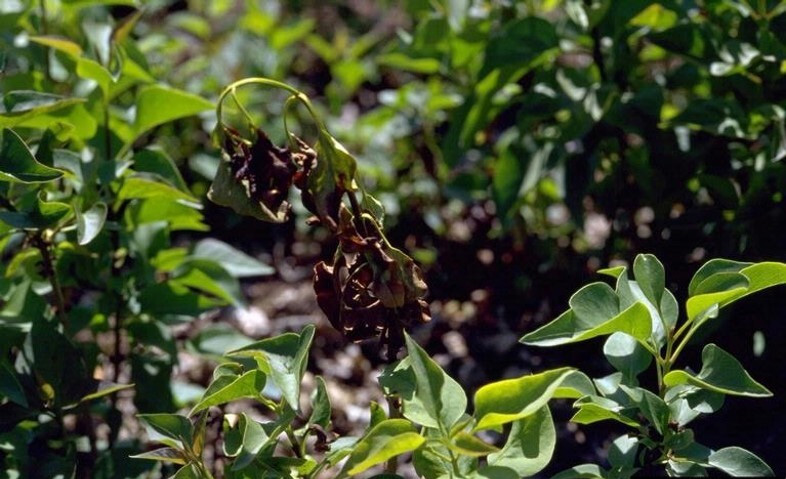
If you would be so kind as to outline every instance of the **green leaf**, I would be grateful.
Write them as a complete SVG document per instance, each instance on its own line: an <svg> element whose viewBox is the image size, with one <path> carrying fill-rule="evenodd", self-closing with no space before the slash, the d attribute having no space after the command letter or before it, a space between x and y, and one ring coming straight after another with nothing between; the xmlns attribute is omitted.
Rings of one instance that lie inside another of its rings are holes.
<svg viewBox="0 0 786 479"><path fill-rule="evenodd" d="M708 459L709 465L721 470L733 477L773 477L774 474L772 470L767 464L754 454L740 447L733 446L724 448L711 453Z"/></svg>
<svg viewBox="0 0 786 479"><path fill-rule="evenodd" d="M288 333L275 337L262 340L228 353L229 356L245 356L257 358L265 363L270 369L269 375L278 388L282 391L283 397L294 411L299 411L300 384L304 375L307 362L308 353L314 336L315 329L314 325L307 325L300 334Z"/></svg>
<svg viewBox="0 0 786 479"><path fill-rule="evenodd" d="M79 400L79 404L81 404L113 394L120 391L133 388L135 384L119 384L108 382L102 382L95 392L85 395Z"/></svg>
<svg viewBox="0 0 786 479"><path fill-rule="evenodd" d="M237 278L242 278L274 274L274 270L272 267L244 253L221 241L212 238L208 238L198 242L195 246L191 254L192 257L208 259L212 260L218 263L232 275Z"/></svg>
<svg viewBox="0 0 786 479"><path fill-rule="evenodd" d="M69 217L72 212L71 207L65 203L55 202L47 202L42 199L43 193L37 200L31 211L24 212L0 211L0 221L12 227L23 229L42 229L56 225Z"/></svg>
<svg viewBox="0 0 786 479"><path fill-rule="evenodd" d="M405 339L415 382L415 395L428 415L426 422L421 422L424 426L449 429L462 417L466 410L467 400L464 390L454 379L447 375L413 339L405 331ZM418 417L419 421L427 418Z"/></svg>
<svg viewBox="0 0 786 479"><path fill-rule="evenodd" d="M131 458L158 461L182 465L186 465L187 459L181 451L172 447L160 448L139 454L130 456Z"/></svg>
<svg viewBox="0 0 786 479"><path fill-rule="evenodd" d="M663 266L655 256L650 254L640 254L635 257L633 269L636 280L639 286L647 299L654 305L660 305L665 287L665 272Z"/></svg>
<svg viewBox="0 0 786 479"><path fill-rule="evenodd" d="M369 426L372 427L387 419L387 414L379 403L371 401L369 406L370 410L370 417Z"/></svg>
<svg viewBox="0 0 786 479"><path fill-rule="evenodd" d="M159 149L153 149L149 148L137 152L132 159L134 171L153 173L164 179L173 186L187 193L190 193L189 189L173 160L165 153Z"/></svg>
<svg viewBox="0 0 786 479"><path fill-rule="evenodd" d="M643 343L650 336L652 329L652 323L648 307L641 302L637 302L621 312L607 317L613 310L610 303L598 302L588 295L582 294L581 301L574 302L579 306L579 310L583 316L577 315L574 309L570 309L551 322L522 337L521 342L525 344L540 346L552 346L578 342L599 336L608 335L618 332L626 333ZM583 291L590 291L584 287L574 297Z"/></svg>
<svg viewBox="0 0 786 479"><path fill-rule="evenodd" d="M605 471L600 466L593 464L582 464L563 471L551 477L551 479L582 479L586 478L591 479L596 479L606 477Z"/></svg>
<svg viewBox="0 0 786 479"><path fill-rule="evenodd" d="M774 262L761 262L746 267L739 272L749 279L749 288L745 295L770 287L783 284L786 284L786 264Z"/></svg>
<svg viewBox="0 0 786 479"><path fill-rule="evenodd" d="M198 203L197 199L193 197L190 193L184 192L168 184L153 177L145 176L141 174L125 177L117 196L118 201L125 201L131 199L142 199L159 198L169 200L182 200L193 203Z"/></svg>
<svg viewBox="0 0 786 479"><path fill-rule="evenodd" d="M616 402L610 399L597 396L587 396L577 400L573 405L579 409L570 420L580 424L589 424L604 420L614 420L633 427L639 427L639 423L622 414L623 407Z"/></svg>
<svg viewBox="0 0 786 479"><path fill-rule="evenodd" d="M79 98L67 98L57 95L33 91L10 91L3 98L3 104L0 108L0 128L7 128L12 127L44 115L84 102L86 100Z"/></svg>
<svg viewBox="0 0 786 479"><path fill-rule="evenodd" d="M648 368L652 361L652 356L635 338L623 333L613 333L606 341L604 345L603 352L607 359L616 369L624 374L626 378L632 379Z"/></svg>
<svg viewBox="0 0 786 479"><path fill-rule="evenodd" d="M214 104L196 95L161 85L154 85L143 88L136 98L136 118L134 124L134 140L156 126L182 118L195 115L204 111L214 109Z"/></svg>
<svg viewBox="0 0 786 479"><path fill-rule="evenodd" d="M499 159L495 163L494 172L492 180L492 192L497 209L499 218L509 222L511 211L519 196L519 192L525 175L525 171L523 163L524 159L515 154L513 148L506 148L500 155Z"/></svg>
<svg viewBox="0 0 786 479"><path fill-rule="evenodd" d="M509 468L515 471L519 477L526 477L533 476L541 471L551 460L556 444L556 435L555 428L550 411L547 405L541 408L534 414L514 422L505 445L500 451L489 455L488 460L489 465Z"/></svg>
<svg viewBox="0 0 786 479"><path fill-rule="evenodd" d="M5 361L0 361L0 395L21 406L27 408L28 404L24 389L19 381L15 372Z"/></svg>
<svg viewBox="0 0 786 479"><path fill-rule="evenodd" d="M175 315L195 317L205 311L225 304L224 302L194 292L187 287L172 281L163 283L153 284L141 290L139 296L140 307L144 312L154 315Z"/></svg>
<svg viewBox="0 0 786 479"><path fill-rule="evenodd" d="M167 479L205 479L198 466L194 463L190 463L185 466L181 468L173 475Z"/></svg>
<svg viewBox="0 0 786 479"><path fill-rule="evenodd" d="M591 395L596 393L595 387L591 379L584 373L576 370L567 376L561 383L554 393L554 398L571 398L576 399L587 395Z"/></svg>
<svg viewBox="0 0 786 479"><path fill-rule="evenodd" d="M276 437L270 437L264 426L251 418L245 412L238 415L226 415L224 424L225 444L224 446L225 450L230 457L237 457L232 465L232 470L239 470L249 465L257 456L261 450L275 441Z"/></svg>
<svg viewBox="0 0 786 479"><path fill-rule="evenodd" d="M211 260L203 259L192 259L187 261L173 272L172 282L215 296L237 307L242 307L245 302L238 280L233 277L217 263Z"/></svg>
<svg viewBox="0 0 786 479"><path fill-rule="evenodd" d="M317 376L316 380L317 384L311 400L312 406L312 411L309 417L308 424L316 424L326 428L329 426L331 418L331 405L324 379L320 376Z"/></svg>
<svg viewBox="0 0 786 479"><path fill-rule="evenodd" d="M184 446L189 447L192 441L192 434L193 428L189 419L182 415L161 413L159 414L141 414L137 416L158 433L168 438L180 441Z"/></svg>
<svg viewBox="0 0 786 479"><path fill-rule="evenodd" d="M13 130L3 129L0 133L2 140L0 144L0 181L7 181L21 183L39 183L51 181L63 177L64 171L47 166L38 162L22 139Z"/></svg>
<svg viewBox="0 0 786 479"><path fill-rule="evenodd" d="M110 98L111 94L111 89L115 81L114 77L109 70L95 60L83 57L77 59L76 74L82 78L95 81L101 90L105 98Z"/></svg>
<svg viewBox="0 0 786 479"><path fill-rule="evenodd" d="M617 437L613 442L608 452L608 460L613 470L620 471L628 471L635 472L634 465L635 467L636 457L639 447L639 439L628 434Z"/></svg>
<svg viewBox="0 0 786 479"><path fill-rule="evenodd" d="M417 58L411 57L401 52L392 52L377 56L376 60L379 65L390 67L395 69L417 73L428 74L433 74L439 71L441 64L438 59L425 57L421 58Z"/></svg>
<svg viewBox="0 0 786 479"><path fill-rule="evenodd" d="M451 450L460 454L473 457L481 457L500 451L497 447L487 443L474 435L461 430L460 432L453 436L449 446Z"/></svg>
<svg viewBox="0 0 786 479"><path fill-rule="evenodd" d="M631 403L636 406L641 414L650 422L660 434L665 436L668 425L670 414L670 409L663 399L657 395L645 389L638 387L631 388L621 383L620 387L631 400Z"/></svg>
<svg viewBox="0 0 786 479"><path fill-rule="evenodd" d="M492 428L527 417L546 405L562 382L575 370L571 368L561 368L538 374L500 381L485 385L476 392L474 400L475 408L474 415L478 421L475 430L487 429Z"/></svg>
<svg viewBox="0 0 786 479"><path fill-rule="evenodd" d="M689 321L698 320L699 322L706 318L716 314L716 309L730 303L735 300L740 298L745 295L747 288L743 287L738 287L731 290L705 294L690 297L686 303L686 310Z"/></svg>
<svg viewBox="0 0 786 479"><path fill-rule="evenodd" d="M245 373L238 377L227 375L219 376L210 384L200 400L192 409L189 414L192 416L210 407L222 404L242 398L250 398L255 399L259 397L264 388L266 380L265 374L259 370L253 370Z"/></svg>
<svg viewBox="0 0 786 479"><path fill-rule="evenodd" d="M34 35L29 37L29 40L35 43L55 49L74 57L79 57L82 53L82 48L76 43L66 38L49 35Z"/></svg>
<svg viewBox="0 0 786 479"><path fill-rule="evenodd" d="M81 245L89 244L100 232L103 227L107 217L107 208L106 204L102 202L98 202L86 211L82 212L76 207L75 210L77 221L77 233L78 243Z"/></svg>
<svg viewBox="0 0 786 479"><path fill-rule="evenodd" d="M416 432L412 423L404 419L389 419L382 422L370 430L354 447L343 469L349 476L358 474L393 457L416 450L424 443L425 439Z"/></svg>
<svg viewBox="0 0 786 479"><path fill-rule="evenodd" d="M670 387L680 384L688 383L698 387L726 394L753 397L769 397L773 394L766 388L751 378L737 359L714 344L707 344L702 351L702 370L696 375L683 370L674 370L668 373L663 379L664 383Z"/></svg>

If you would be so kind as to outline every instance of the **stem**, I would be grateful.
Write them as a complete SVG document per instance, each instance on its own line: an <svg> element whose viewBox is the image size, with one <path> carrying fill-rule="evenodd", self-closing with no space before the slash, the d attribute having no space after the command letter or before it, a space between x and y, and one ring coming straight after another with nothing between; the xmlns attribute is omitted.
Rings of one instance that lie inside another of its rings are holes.
<svg viewBox="0 0 786 479"><path fill-rule="evenodd" d="M667 358L667 363L669 367L675 363L677 358L680 354L691 338L692 336L698 328L691 328L688 332L669 358Z"/></svg>
<svg viewBox="0 0 786 479"><path fill-rule="evenodd" d="M59 319L64 328L68 328L68 319L66 313L66 308L65 301L61 285L55 267L54 259L50 248L51 246L50 242L44 239L43 235L39 234L34 241L42 256L43 267L43 271L50 281L52 287L56 305L56 312Z"/></svg>
<svg viewBox="0 0 786 479"><path fill-rule="evenodd" d="M292 429L291 425L288 425L286 429L286 434L291 444L294 454L299 458L303 458L303 451L304 447L297 438Z"/></svg>
<svg viewBox="0 0 786 479"><path fill-rule="evenodd" d="M316 113L309 99L304 93L289 85L278 81L263 77L252 77L237 81L231 84L224 89L219 96L217 103L216 112L219 126L223 124L222 119L222 113L223 103L227 95L233 94L236 88L251 84L256 84L281 89L289 92L301 102L306 108L320 131L326 129L323 123Z"/></svg>
<svg viewBox="0 0 786 479"><path fill-rule="evenodd" d="M388 403L389 413L389 418L392 419L401 418L402 416L401 412L399 408L399 397L395 395L385 396ZM397 456L393 456L386 462L385 472L391 474L396 474L398 467L398 460Z"/></svg>
<svg viewBox="0 0 786 479"><path fill-rule="evenodd" d="M46 0L40 0L39 5L41 21L41 32L44 36L48 35L48 24L47 17ZM49 58L49 48L44 46L45 66L45 72L46 78L51 80L51 72Z"/></svg>

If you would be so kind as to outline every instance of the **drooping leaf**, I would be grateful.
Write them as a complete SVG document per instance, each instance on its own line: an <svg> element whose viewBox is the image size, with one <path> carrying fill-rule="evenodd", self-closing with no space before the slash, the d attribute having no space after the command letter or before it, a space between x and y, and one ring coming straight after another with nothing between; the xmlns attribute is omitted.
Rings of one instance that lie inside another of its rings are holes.
<svg viewBox="0 0 786 479"><path fill-rule="evenodd" d="M534 413L544 406L552 397L559 386L572 372L573 368L561 368L538 374L500 381L485 385L476 392L474 401L475 407L474 415L478 422L474 429L478 430L491 428L524 418Z"/></svg>
<svg viewBox="0 0 786 479"><path fill-rule="evenodd" d="M671 387L680 384L688 383L698 387L726 394L733 395L756 397L768 397L772 395L770 391L752 378L742 366L738 360L715 344L707 344L702 351L702 369L697 375L684 370L673 370L663 377L664 384Z"/></svg>

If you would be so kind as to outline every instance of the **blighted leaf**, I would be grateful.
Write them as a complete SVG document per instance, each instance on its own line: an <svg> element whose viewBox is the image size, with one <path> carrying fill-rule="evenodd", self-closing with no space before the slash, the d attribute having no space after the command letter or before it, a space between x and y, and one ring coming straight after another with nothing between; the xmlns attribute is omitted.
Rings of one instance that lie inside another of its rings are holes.
<svg viewBox="0 0 786 479"><path fill-rule="evenodd" d="M387 356L393 360L404 342L403 330L416 324L430 320L428 305L424 299L427 289L421 270L410 257L390 245L384 236L377 221L366 213L357 221L347 208L341 208L339 228L340 251L345 254L337 255L332 266L322 262L315 266L314 286L318 304L335 328L352 340L357 341L379 336L381 344L387 347Z"/></svg>
<svg viewBox="0 0 786 479"><path fill-rule="evenodd" d="M714 344L707 344L702 351L702 369L697 375L683 370L673 370L662 379L666 385L672 387L679 384L688 383L698 387L726 394L755 397L767 397L772 396L771 392L752 378L745 370L737 359Z"/></svg>
<svg viewBox="0 0 786 479"><path fill-rule="evenodd" d="M286 221L291 207L287 200L297 169L297 165L289 148L276 147L262 130L257 129L250 145L237 131L224 127L221 137L224 141L222 148L224 158L209 193L209 198L219 204L231 207L240 214L257 213L251 215L263 220L278 223ZM245 198L245 204L237 204ZM241 188L244 195L238 195ZM229 178L224 177L229 172Z"/></svg>
<svg viewBox="0 0 786 479"><path fill-rule="evenodd" d="M6 181L22 183L39 183L51 181L63 177L64 171L47 166L38 162L22 139L13 130L3 129L1 133L2 139L0 146L0 181Z"/></svg>

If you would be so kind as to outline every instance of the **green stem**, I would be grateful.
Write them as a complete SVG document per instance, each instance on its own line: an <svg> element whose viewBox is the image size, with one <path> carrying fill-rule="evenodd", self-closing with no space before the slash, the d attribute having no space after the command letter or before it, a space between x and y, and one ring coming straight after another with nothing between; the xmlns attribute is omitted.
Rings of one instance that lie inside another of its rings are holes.
<svg viewBox="0 0 786 479"><path fill-rule="evenodd" d="M296 436L292 428L289 424L286 429L286 434L291 444L293 452L298 458L302 458L304 455L304 445L306 444L301 445L301 443Z"/></svg>
<svg viewBox="0 0 786 479"><path fill-rule="evenodd" d="M401 418L402 416L401 412L399 408L399 404L400 398L395 395L390 395L385 397L388 403L389 417L391 419ZM392 474L396 474L398 467L398 457L393 455L387 462L385 469L386 473Z"/></svg>
<svg viewBox="0 0 786 479"><path fill-rule="evenodd" d="M326 130L324 124L316 113L309 99L305 94L293 87L285 83L263 77L252 77L237 81L231 84L224 89L219 96L216 109L218 124L222 126L222 115L223 103L227 95L233 94L236 89L245 85L256 84L284 90L290 93L300 101L306 108L320 131Z"/></svg>
<svg viewBox="0 0 786 479"><path fill-rule="evenodd" d="M47 15L46 0L40 0L39 4L41 21L41 32L44 36L48 35L48 26ZM45 72L46 78L51 80L51 69L49 59L49 48L44 46L45 66Z"/></svg>

